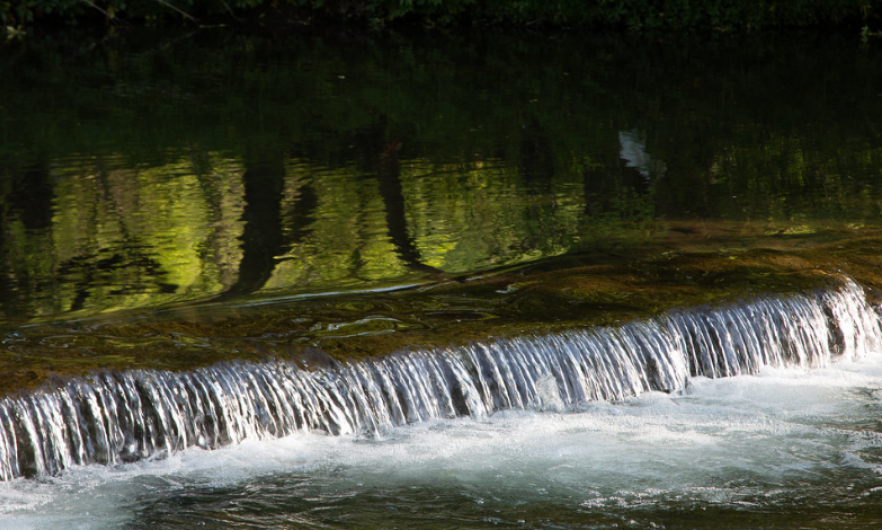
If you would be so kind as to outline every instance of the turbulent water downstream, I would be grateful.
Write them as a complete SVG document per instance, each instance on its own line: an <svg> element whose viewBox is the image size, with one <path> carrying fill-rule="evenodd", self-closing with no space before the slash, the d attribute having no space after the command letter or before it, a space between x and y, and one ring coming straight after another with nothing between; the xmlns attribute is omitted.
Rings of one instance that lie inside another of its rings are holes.
<svg viewBox="0 0 882 530"><path fill-rule="evenodd" d="M137 371L99 375L2 400L2 471L0 522L3 528L251 528L504 527L551 528L872 528L877 520L882 468L882 329L879 308L868 303L861 287L848 281L842 288L800 295L776 296L721 307L678 310L652 320L538 336L503 339L438 351L418 351L309 371L284 362L223 364L189 373Z"/></svg>
<svg viewBox="0 0 882 530"><path fill-rule="evenodd" d="M238 27L138 29L121 26L31 33L0 46L0 518L0 530L402 528L669 529L878 529L882 507L882 136L872 117L882 115L880 39L860 43L857 34L744 32L681 35L578 33L319 31L285 27L272 36Z"/></svg>
<svg viewBox="0 0 882 530"><path fill-rule="evenodd" d="M721 308L674 311L656 320L635 322L616 328L587 329L540 336L505 339L445 350L402 353L385 358L308 371L283 362L268 364L222 364L189 373L138 371L98 375L27 395L7 398L0 402L0 478L53 475L73 466L95 463L114 465L178 451L194 446L211 449L245 441L282 437L299 431L365 435L382 434L392 427L458 416L481 418L503 410L573 410L595 401L615 402L651 391L681 391L696 376L715 378L757 373L764 367L820 368L837 359L855 360L882 349L879 315L866 301L862 289L850 282L838 291L819 291L811 295L774 297Z"/></svg>

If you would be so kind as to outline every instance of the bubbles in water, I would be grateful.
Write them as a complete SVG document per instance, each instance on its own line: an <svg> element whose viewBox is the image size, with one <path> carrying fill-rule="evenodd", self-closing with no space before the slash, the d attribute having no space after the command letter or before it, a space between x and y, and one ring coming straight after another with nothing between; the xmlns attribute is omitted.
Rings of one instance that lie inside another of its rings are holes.
<svg viewBox="0 0 882 530"><path fill-rule="evenodd" d="M458 350L419 352L308 373L285 364L226 364L192 373L140 372L101 375L50 391L1 401L5 477L31 473L41 480L12 480L0 485L1 527L112 528L125 524L146 528L151 517L193 522L222 516L205 512L219 503L258 514L295 512L309 522L315 513L340 515L331 526L350 527L349 513L364 513L367 528L397 519L375 506L388 506L399 516L415 505L421 510L453 510L464 517L509 524L518 520L518 506L598 514L600 528L611 520L629 521L640 506L779 506L809 498L847 504L869 496L882 469L880 323L854 284L840 290L808 296L767 299L744 305L672 313L656 321L481 344Z"/></svg>
<svg viewBox="0 0 882 530"><path fill-rule="evenodd" d="M655 320L632 322L616 328L599 328L501 340L438 351L421 351L307 371L281 361L263 364L226 363L188 373L141 371L101 374L86 380L79 378L53 389L0 400L0 479L54 475L71 467L96 463L114 465L195 447L213 449L246 441L283 437L299 431L317 431L337 435L368 433L378 435L397 426L460 416L484 417L503 410L575 411L596 401L619 401L652 391L681 391L690 377L720 377L757 373L761 367L793 366L814 368L827 365L835 356L847 360L859 358L882 343L879 321L857 285L848 282L840 290L805 296L776 297L720 308L677 311Z"/></svg>

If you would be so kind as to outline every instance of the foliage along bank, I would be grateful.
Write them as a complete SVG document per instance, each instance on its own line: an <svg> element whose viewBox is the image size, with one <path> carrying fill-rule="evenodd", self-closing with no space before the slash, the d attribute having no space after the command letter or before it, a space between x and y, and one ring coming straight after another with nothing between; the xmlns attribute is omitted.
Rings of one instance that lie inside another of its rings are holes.
<svg viewBox="0 0 882 530"><path fill-rule="evenodd" d="M545 0L1 0L0 17L9 38L21 36L25 28L50 21L154 24L181 20L189 23L259 21L314 23L349 23L381 26L390 23L413 23L424 25L488 24L510 26L592 27L625 27L635 29L680 29L693 28L718 30L849 25L874 30L881 22L882 0L629 0L559 0L552 2Z"/></svg>

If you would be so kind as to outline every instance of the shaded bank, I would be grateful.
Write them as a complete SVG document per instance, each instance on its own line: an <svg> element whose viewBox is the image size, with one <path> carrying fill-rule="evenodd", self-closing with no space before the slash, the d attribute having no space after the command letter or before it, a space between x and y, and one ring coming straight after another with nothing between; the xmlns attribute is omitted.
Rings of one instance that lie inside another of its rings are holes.
<svg viewBox="0 0 882 530"><path fill-rule="evenodd" d="M605 2L589 2L566 0L551 3L538 0L509 1L505 0L287 0L280 1L256 0L192 0L125 2L114 0L87 2L76 0L21 0L16 3L0 3L0 20L7 25L28 25L48 19L67 21L105 20L111 24L173 22L182 21L194 25L206 22L293 24L353 24L379 26L390 23L426 25L486 25L548 27L627 27L633 29L753 29L767 27L809 27L865 24L878 21L879 2L875 0L793 0L786 2L771 2L744 0L616 0ZM15 29L10 35L19 35Z"/></svg>

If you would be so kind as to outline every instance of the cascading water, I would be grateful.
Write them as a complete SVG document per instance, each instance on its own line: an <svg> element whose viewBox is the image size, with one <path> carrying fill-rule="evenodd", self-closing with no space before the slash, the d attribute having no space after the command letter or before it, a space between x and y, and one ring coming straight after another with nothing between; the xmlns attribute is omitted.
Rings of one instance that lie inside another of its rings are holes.
<svg viewBox="0 0 882 530"><path fill-rule="evenodd" d="M597 400L615 401L653 390L671 392L682 389L690 376L715 378L755 373L763 366L820 367L837 358L854 359L882 348L882 327L878 313L867 302L862 289L851 281L840 288L806 295L772 297L722 308L679 310L653 320L635 322L614 328L599 328L508 339L446 350L408 352L379 359L308 371L282 361L264 364L226 363L188 373L145 371L100 374L29 394L8 397L0 401L0 477L4 479L51 475L73 466L95 463L116 464L165 454L191 447L215 448L247 440L273 438L304 430L330 433L380 433L391 426L466 415L480 417L505 409L572 409Z"/></svg>

